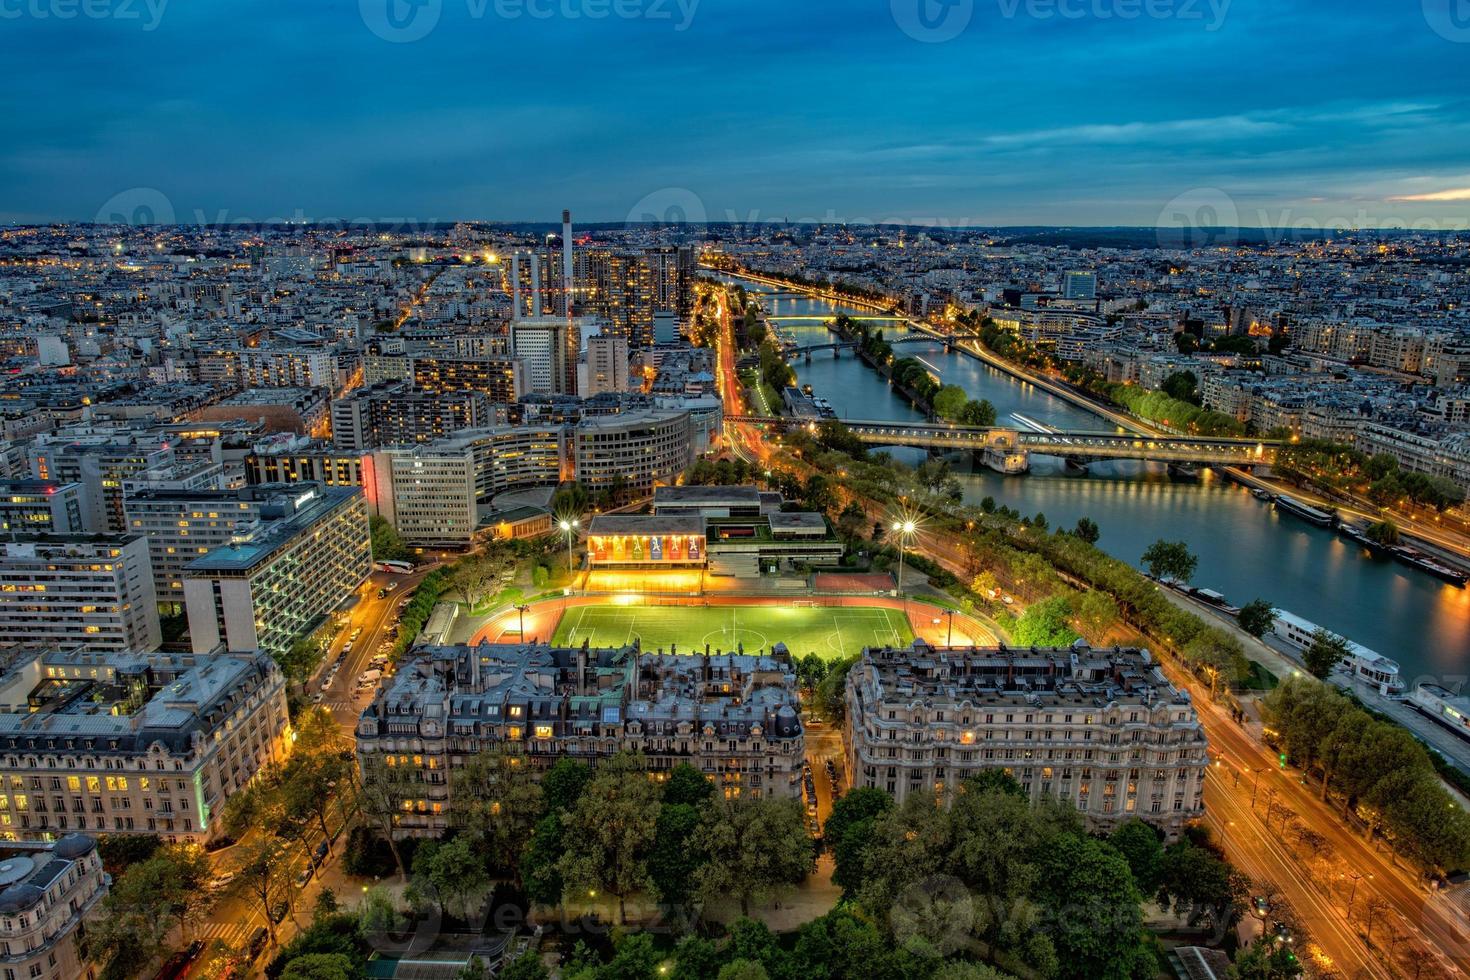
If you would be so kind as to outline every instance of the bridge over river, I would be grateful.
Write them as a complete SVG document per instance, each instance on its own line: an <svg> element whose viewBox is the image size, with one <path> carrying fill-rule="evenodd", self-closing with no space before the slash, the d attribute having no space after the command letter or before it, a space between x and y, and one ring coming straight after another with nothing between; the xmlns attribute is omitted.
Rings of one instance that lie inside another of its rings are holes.
<svg viewBox="0 0 1470 980"><path fill-rule="evenodd" d="M1027 472L1031 453L1063 458L1079 465L1102 460L1145 460L1179 465L1262 466L1274 463L1280 443L1264 440L1187 436L1156 436L1100 431L1031 431L1002 427L974 427L945 424L858 420L842 420L842 424L865 444L881 446L908 446L937 451L973 451L990 468L1007 473ZM818 422L808 419L729 416L726 422L766 427L768 431L788 431L802 428L815 429Z"/></svg>

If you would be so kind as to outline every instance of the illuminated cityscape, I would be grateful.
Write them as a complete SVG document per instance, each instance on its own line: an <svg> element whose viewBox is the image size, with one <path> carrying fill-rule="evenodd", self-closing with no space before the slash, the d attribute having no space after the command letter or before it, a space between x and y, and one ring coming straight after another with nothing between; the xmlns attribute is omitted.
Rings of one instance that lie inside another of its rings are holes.
<svg viewBox="0 0 1470 980"><path fill-rule="evenodd" d="M1452 0L1317 7L1246 0L915 0L818 6L680 0L370 0L338 5L0 2L9 81L0 169L0 979L519 980L980 980L1444 978L1470 975L1470 180L1466 170L1470 23Z"/></svg>

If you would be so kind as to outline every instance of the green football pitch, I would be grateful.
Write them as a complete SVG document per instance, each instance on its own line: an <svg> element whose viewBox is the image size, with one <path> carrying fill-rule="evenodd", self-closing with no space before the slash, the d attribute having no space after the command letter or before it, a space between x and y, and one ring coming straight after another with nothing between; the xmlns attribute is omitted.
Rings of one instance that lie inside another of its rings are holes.
<svg viewBox="0 0 1470 980"><path fill-rule="evenodd" d="M869 646L912 644L913 634L901 611L883 608L772 605L768 606L657 606L651 607L579 606L568 609L558 626L553 643L559 646L579 646L585 641L593 647L622 647L637 639L645 651L703 652L707 643L711 651L734 652L739 645L747 654L768 651L775 643L784 643L792 655L801 656L814 652L826 659L852 655Z"/></svg>

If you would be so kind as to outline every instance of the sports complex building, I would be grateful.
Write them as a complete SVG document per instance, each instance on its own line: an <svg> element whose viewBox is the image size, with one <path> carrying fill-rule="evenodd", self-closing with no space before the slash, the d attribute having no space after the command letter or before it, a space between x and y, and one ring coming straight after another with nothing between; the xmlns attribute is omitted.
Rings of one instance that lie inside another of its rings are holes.
<svg viewBox="0 0 1470 980"><path fill-rule="evenodd" d="M688 568L707 570L710 574L750 577L805 568L839 565L844 549L820 514L782 510L782 496L752 487L657 487L650 515L599 515L592 520L587 543L589 569Z"/></svg>

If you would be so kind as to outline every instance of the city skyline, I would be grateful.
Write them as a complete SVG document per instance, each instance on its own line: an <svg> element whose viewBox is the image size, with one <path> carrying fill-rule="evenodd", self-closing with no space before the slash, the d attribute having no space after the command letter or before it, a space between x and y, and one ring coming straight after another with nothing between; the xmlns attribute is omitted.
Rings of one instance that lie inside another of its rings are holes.
<svg viewBox="0 0 1470 980"><path fill-rule="evenodd" d="M794 9L763 3L734 9L704 0L559 0L368 0L314 10L261 1L228 12L151 0L97 0L73 12L65 0L30 0L6 7L14 83L0 101L12 126L0 163L0 220L15 223L109 219L220 223L313 220L535 220L569 206L584 222L647 220L895 222L945 226L1172 226L1203 209L1224 226L1458 229L1470 226L1469 119L1454 82L1466 80L1469 33L1449 0L1400 5L1338 4L1330 11L1238 0L1063 0L921 1Z"/></svg>

